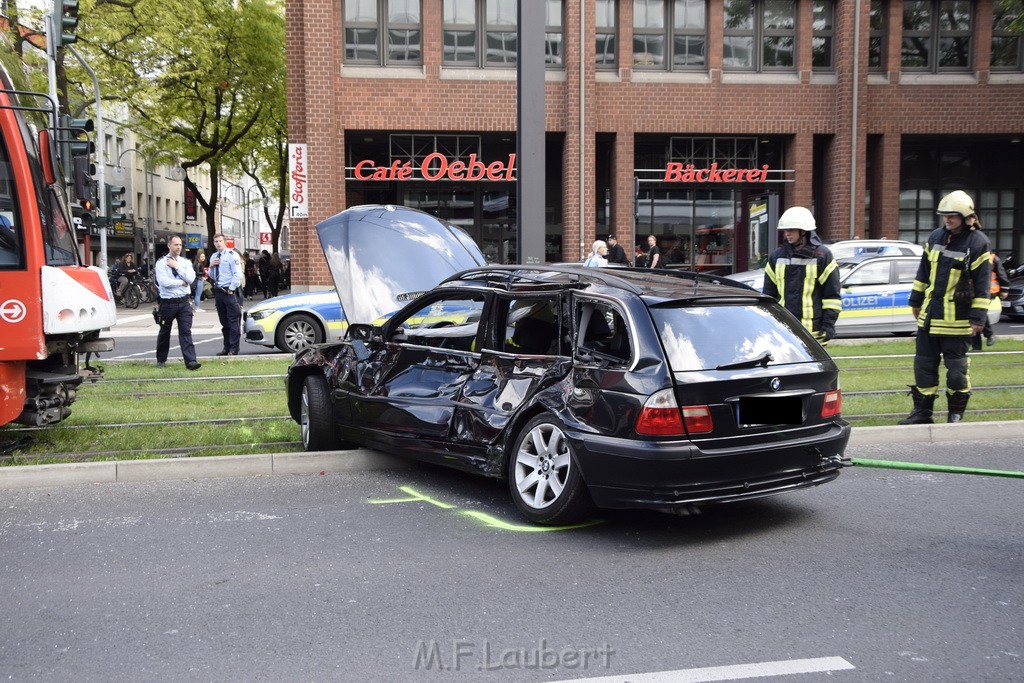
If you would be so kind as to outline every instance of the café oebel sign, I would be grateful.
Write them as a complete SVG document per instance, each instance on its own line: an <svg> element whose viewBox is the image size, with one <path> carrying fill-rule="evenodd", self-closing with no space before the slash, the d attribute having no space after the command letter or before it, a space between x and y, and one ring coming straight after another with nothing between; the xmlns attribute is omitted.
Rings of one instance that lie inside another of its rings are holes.
<svg viewBox="0 0 1024 683"><path fill-rule="evenodd" d="M371 159L359 161L354 168L354 179L364 181L405 181L414 179L432 181L448 180L453 181L514 181L516 154L509 154L506 160L499 160L488 163L479 160L476 154L470 154L466 161L450 159L437 152L426 155L417 167L410 161L395 160L388 166L379 166ZM720 169L716 161L708 168L697 168L692 164L669 162L666 167L662 182L703 183L762 183L767 181L769 166L765 165L758 169Z"/></svg>

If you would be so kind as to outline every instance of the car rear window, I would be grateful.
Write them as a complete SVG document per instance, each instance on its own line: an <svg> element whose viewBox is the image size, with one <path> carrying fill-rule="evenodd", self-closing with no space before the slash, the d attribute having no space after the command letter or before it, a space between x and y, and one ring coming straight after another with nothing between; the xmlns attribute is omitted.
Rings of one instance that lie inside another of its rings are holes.
<svg viewBox="0 0 1024 683"><path fill-rule="evenodd" d="M782 307L766 305L735 304L708 306L657 306L651 308L651 313L666 352L666 360L674 372L711 370L764 358L771 365L829 359L827 353Z"/></svg>

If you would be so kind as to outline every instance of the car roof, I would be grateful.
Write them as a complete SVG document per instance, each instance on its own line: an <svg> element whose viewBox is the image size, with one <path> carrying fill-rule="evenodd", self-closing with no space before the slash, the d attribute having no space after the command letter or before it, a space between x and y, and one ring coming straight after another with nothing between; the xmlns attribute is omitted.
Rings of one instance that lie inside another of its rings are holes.
<svg viewBox="0 0 1024 683"><path fill-rule="evenodd" d="M844 251L848 249L864 249L868 250L885 249L894 249L905 255L919 255L923 253L923 247L912 242L904 240L876 239L862 239L858 240L843 240L832 243L826 244L835 256L835 251Z"/></svg>
<svg viewBox="0 0 1024 683"><path fill-rule="evenodd" d="M920 262L921 256L906 254L862 254L855 256L847 257L836 259L839 264L843 264L854 265L868 261L891 260L903 260L915 262Z"/></svg>
<svg viewBox="0 0 1024 683"><path fill-rule="evenodd" d="M689 300L708 297L763 297L743 284L723 277L679 270L656 270L625 268L608 269L587 267L579 265L533 266L515 265L510 266L490 266L462 271L445 280L441 286L460 286L473 285L521 294L562 291L568 289L611 292L615 290L640 296L654 303L663 300Z"/></svg>

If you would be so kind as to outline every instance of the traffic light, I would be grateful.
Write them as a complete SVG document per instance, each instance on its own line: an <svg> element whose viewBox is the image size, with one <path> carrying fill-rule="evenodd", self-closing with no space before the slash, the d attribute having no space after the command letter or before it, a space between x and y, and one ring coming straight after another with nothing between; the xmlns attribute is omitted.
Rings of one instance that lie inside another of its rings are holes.
<svg viewBox="0 0 1024 683"><path fill-rule="evenodd" d="M88 156L95 152L95 145L93 141L88 138L88 133L94 131L94 123L92 119L84 119L66 118L66 122L69 129L70 137L71 154L73 157Z"/></svg>
<svg viewBox="0 0 1024 683"><path fill-rule="evenodd" d="M77 156L73 158L74 164L72 173L76 198L81 201L94 201L95 197L92 187L92 176L95 172L95 167L86 156Z"/></svg>
<svg viewBox="0 0 1024 683"><path fill-rule="evenodd" d="M126 205L124 194L127 189L123 186L106 185L105 206L106 215L110 224L123 221L127 218L123 210Z"/></svg>
<svg viewBox="0 0 1024 683"><path fill-rule="evenodd" d="M82 199L76 204L72 204L72 213L78 228L83 230L87 230L95 224L96 215L95 214L95 205L93 199Z"/></svg>
<svg viewBox="0 0 1024 683"><path fill-rule="evenodd" d="M52 16L52 30L50 38L54 43L55 48L75 43L77 39L76 31L79 19L79 2L75 0L55 0Z"/></svg>

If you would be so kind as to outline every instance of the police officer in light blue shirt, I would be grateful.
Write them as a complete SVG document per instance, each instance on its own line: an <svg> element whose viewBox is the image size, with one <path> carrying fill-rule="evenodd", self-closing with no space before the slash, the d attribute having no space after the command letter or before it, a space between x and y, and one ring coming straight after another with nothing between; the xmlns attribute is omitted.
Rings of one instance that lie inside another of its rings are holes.
<svg viewBox="0 0 1024 683"><path fill-rule="evenodd" d="M219 233L214 236L214 244L216 251L210 259L210 278L215 297L216 307L222 328L223 348L217 356L237 355L239 351L241 310L240 298L237 294L242 282L242 273L241 260L237 252L227 246L226 237Z"/></svg>
<svg viewBox="0 0 1024 683"><path fill-rule="evenodd" d="M157 367L164 368L169 352L171 326L177 321L179 343L187 370L198 370L201 366L197 359L191 328L193 317L191 302L191 285L196 277L190 260L180 257L183 245L181 237L174 235L167 241L168 253L158 260L154 269L159 299L158 306L160 321L156 350Z"/></svg>

